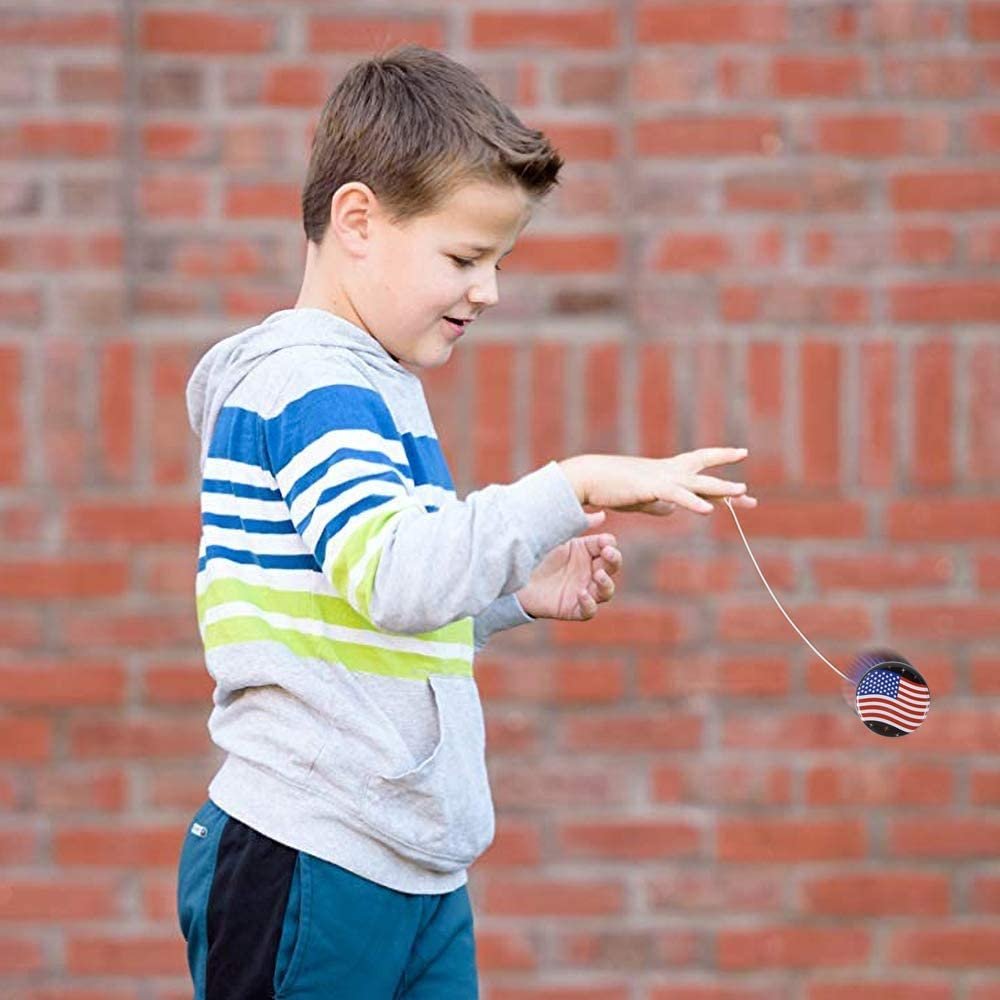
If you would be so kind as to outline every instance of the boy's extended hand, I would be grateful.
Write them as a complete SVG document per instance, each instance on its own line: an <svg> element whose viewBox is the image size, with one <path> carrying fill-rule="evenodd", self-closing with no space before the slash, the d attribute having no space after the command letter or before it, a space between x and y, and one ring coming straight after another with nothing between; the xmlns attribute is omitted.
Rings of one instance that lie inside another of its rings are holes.
<svg viewBox="0 0 1000 1000"><path fill-rule="evenodd" d="M614 535L605 533L574 538L552 549L536 567L527 585L515 594L524 610L533 617L579 621L591 619L596 613L598 604L608 602L616 591L612 577L621 569L622 557ZM605 511L587 514L591 528L598 525L605 519Z"/></svg>

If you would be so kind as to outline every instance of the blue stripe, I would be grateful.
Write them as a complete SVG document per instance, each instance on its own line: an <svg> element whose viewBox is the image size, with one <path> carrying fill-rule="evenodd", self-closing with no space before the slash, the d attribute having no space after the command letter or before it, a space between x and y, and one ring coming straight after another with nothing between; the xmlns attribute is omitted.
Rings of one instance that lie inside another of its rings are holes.
<svg viewBox="0 0 1000 1000"><path fill-rule="evenodd" d="M210 560L218 558L244 564L256 564L262 568L285 569L309 569L316 570L320 568L313 557L307 554L291 556L283 555L268 555L258 554L248 551L236 550L220 546L208 546L205 555L198 561L198 572L202 571Z"/></svg>
<svg viewBox="0 0 1000 1000"><path fill-rule="evenodd" d="M205 513L202 517L202 524L216 526L221 528L243 530L249 532L261 534L296 534L296 529L290 520L278 521L267 520L247 519L237 516L224 515Z"/></svg>
<svg viewBox="0 0 1000 1000"><path fill-rule="evenodd" d="M337 486L325 489L318 499L315 506L301 523L297 525L299 531L305 534L314 515L321 507L335 499L341 494L362 482L369 481L386 481L399 484L399 477L392 472L382 473L359 477L345 482Z"/></svg>
<svg viewBox="0 0 1000 1000"><path fill-rule="evenodd" d="M411 472L408 466L395 464L383 453L375 451L364 451L351 448L341 448L322 460L315 466L299 478L287 491L287 501L290 507L300 494L322 478L335 463L348 459L359 459L395 470L394 481L405 483L405 478L411 478Z"/></svg>
<svg viewBox="0 0 1000 1000"><path fill-rule="evenodd" d="M269 468L260 429L261 417L254 412L236 407L223 407L220 411L213 431L207 457L221 458L236 461L263 469Z"/></svg>
<svg viewBox="0 0 1000 1000"><path fill-rule="evenodd" d="M367 510L383 505L388 502L387 498L379 496L367 496L346 509L328 523L319 539L315 550L318 563L322 567L325 563L327 545L334 535L355 516Z"/></svg>
<svg viewBox="0 0 1000 1000"><path fill-rule="evenodd" d="M392 441L400 441L400 435L381 396L375 390L346 385L332 385L314 389L288 404L281 414L264 421L264 438L273 469L280 470L305 448L324 434L337 430L366 430Z"/></svg>
<svg viewBox="0 0 1000 1000"><path fill-rule="evenodd" d="M227 480L205 479L202 485L202 492L230 495L244 498L275 501L283 499L279 489L273 489L232 482Z"/></svg>

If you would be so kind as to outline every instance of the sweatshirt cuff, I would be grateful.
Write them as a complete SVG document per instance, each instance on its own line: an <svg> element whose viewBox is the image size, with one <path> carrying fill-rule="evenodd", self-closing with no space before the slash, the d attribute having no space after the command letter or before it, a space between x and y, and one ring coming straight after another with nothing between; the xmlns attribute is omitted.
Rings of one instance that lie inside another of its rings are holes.
<svg viewBox="0 0 1000 1000"><path fill-rule="evenodd" d="M476 651L480 650L494 633L516 627L537 620L525 612L514 594L509 594L498 598L474 618L474 643Z"/></svg>
<svg viewBox="0 0 1000 1000"><path fill-rule="evenodd" d="M509 506L517 520L519 532L531 546L536 564L552 549L582 532L588 525L586 513L577 498L571 483L557 462L553 460L506 487L515 495L515 502Z"/></svg>

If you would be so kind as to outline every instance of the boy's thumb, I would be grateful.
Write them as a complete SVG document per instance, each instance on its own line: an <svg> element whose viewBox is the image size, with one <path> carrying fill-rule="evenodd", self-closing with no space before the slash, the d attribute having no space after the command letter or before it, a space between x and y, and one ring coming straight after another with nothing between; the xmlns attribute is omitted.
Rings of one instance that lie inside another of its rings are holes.
<svg viewBox="0 0 1000 1000"><path fill-rule="evenodd" d="M592 513L586 513L585 515L587 519L587 529L598 527L606 519L606 511L602 510Z"/></svg>

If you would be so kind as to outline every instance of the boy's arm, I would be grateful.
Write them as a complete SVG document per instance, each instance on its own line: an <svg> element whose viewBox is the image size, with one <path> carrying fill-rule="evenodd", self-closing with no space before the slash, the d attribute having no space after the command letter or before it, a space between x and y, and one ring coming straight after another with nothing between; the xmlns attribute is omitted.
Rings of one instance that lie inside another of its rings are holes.
<svg viewBox="0 0 1000 1000"><path fill-rule="evenodd" d="M587 519L569 478L554 461L508 485L493 484L429 512L411 491L412 473L402 441L382 398L371 389L348 385L324 385L290 402L264 425L266 459L290 511L292 521L335 591L366 619L387 630L418 635L484 612L500 597L512 595L529 581L532 570L548 551L587 528ZM485 617L479 634L491 633L498 612L509 622L510 602Z"/></svg>

